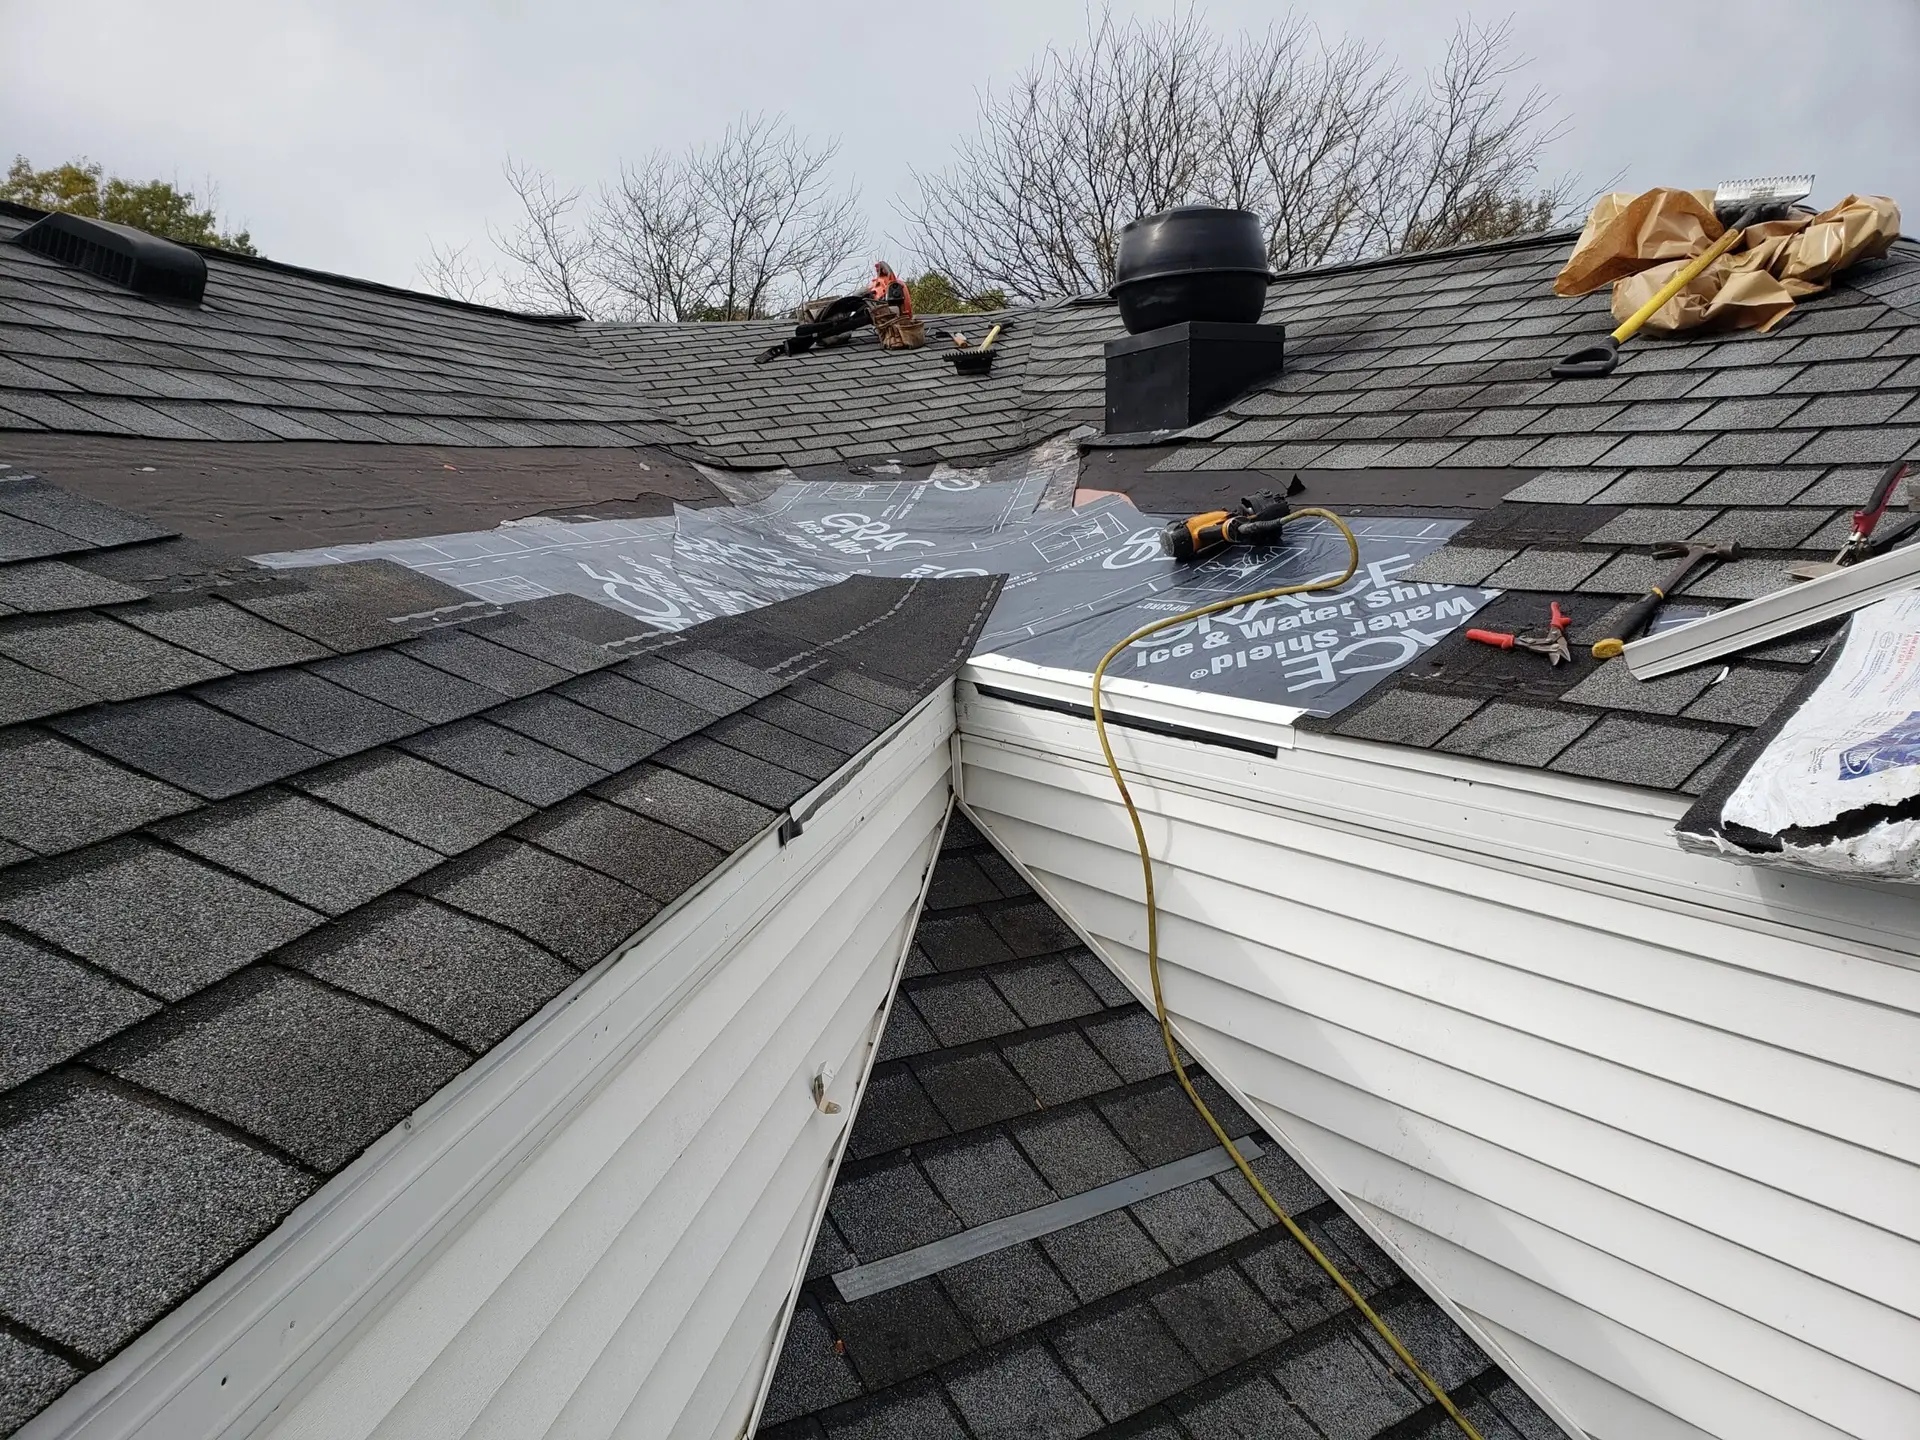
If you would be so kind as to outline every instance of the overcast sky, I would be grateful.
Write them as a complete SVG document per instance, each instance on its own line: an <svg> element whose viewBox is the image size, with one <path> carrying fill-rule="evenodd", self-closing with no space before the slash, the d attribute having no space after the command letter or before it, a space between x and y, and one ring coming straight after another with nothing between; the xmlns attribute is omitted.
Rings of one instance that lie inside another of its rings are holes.
<svg viewBox="0 0 1920 1440"><path fill-rule="evenodd" d="M0 148L45 166L83 154L130 178L170 177L190 189L214 178L223 211L275 259L409 285L429 240L472 240L512 213L499 166L508 152L586 187L616 174L621 158L713 138L742 110L783 111L809 134L839 136L877 234L903 234L895 201L910 192L908 166L937 167L974 116L978 88L1013 75L1048 44L1070 44L1086 30L1082 0L968 0L968 4L857 4L836 0L545 0L271 0L95 0L87 5L0 0ZM1817 171L1817 203L1858 189L1904 202L1909 234L1920 230L1920 161L1911 85L1920 63L1920 0L1583 0L1515 0L1473 12L1480 20L1515 14L1517 44L1533 61L1524 78L1555 95L1569 126L1546 166L1634 189L1801 170ZM1382 41L1411 68L1435 62L1459 11L1437 0L1303 0L1298 8L1327 30ZM1270 0L1219 0L1201 11L1220 30L1263 25L1280 8ZM1169 15L1172 5L1116 5L1115 10Z"/></svg>

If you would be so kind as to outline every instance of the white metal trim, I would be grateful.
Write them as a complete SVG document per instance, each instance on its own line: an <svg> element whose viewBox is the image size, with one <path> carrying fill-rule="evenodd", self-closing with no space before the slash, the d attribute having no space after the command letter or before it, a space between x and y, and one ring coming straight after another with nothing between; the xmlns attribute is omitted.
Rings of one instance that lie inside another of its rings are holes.
<svg viewBox="0 0 1920 1440"><path fill-rule="evenodd" d="M1685 807L1679 799L1431 752L1303 733L1303 746L1273 759L1218 751L1190 741L1138 731L1116 731L1109 736L1124 770L1179 791L1210 795L1231 794L1352 833L1388 836L1408 848L1442 854L1464 852L1491 869L1526 876L1549 870L1556 885L1603 896L1630 889L1637 900L1672 912L1803 942L1813 935L1824 949L1913 971L1920 966L1920 937L1909 898L1886 887L1737 865L1685 852L1674 843L1669 825ZM1066 766L1109 783L1087 721L963 692L959 719L965 745L988 745L1043 766ZM1829 988L1849 989L1848 981L1877 988L1883 980L1823 964Z"/></svg>
<svg viewBox="0 0 1920 1440"><path fill-rule="evenodd" d="M892 972L886 997L874 1021L865 1059L845 1115L841 1133L828 1165L824 1184L775 1331L771 1352L759 1381L743 1434L751 1437L756 1431L773 1382L821 1226L825 1220L834 1185L877 1059L891 1012L896 1003L922 911L939 861L954 807L950 798L922 877L919 896L907 917L903 939ZM949 736L950 784L957 775L957 756Z"/></svg>
<svg viewBox="0 0 1920 1440"><path fill-rule="evenodd" d="M1920 545L1910 545L1726 609L1705 618L1631 642L1623 650L1628 669L1638 679L1650 679L1745 650L1861 608L1882 598L1920 586Z"/></svg>
<svg viewBox="0 0 1920 1440"><path fill-rule="evenodd" d="M335 1347L618 1065L733 946L843 846L872 805L948 739L952 725L951 689L942 688L922 702L848 764L877 759L821 804L817 823L784 847L772 826L435 1095L295 1209L274 1231L106 1364L81 1380L19 1431L19 1440L117 1440L248 1435L322 1368ZM807 799L835 784L830 776Z"/></svg>
<svg viewBox="0 0 1920 1440"><path fill-rule="evenodd" d="M1102 683L1103 705L1111 717L1149 721L1287 750L1294 745L1294 722L1309 712L1301 708L1209 694L1107 674ZM991 655L975 658L961 672L962 679L1047 701L1090 707L1092 673L1040 666L1005 656Z"/></svg>

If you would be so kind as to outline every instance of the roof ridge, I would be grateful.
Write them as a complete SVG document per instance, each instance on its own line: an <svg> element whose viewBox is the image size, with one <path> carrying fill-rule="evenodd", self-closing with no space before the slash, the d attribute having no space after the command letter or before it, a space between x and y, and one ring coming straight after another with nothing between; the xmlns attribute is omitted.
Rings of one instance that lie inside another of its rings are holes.
<svg viewBox="0 0 1920 1440"><path fill-rule="evenodd" d="M511 319L547 327L584 324L584 317L568 313L530 313L472 302L414 289L239 252L222 247L175 240L159 236L211 259L304 278L360 291L410 299L469 312ZM34 222L54 212L9 201L0 201L0 216Z"/></svg>

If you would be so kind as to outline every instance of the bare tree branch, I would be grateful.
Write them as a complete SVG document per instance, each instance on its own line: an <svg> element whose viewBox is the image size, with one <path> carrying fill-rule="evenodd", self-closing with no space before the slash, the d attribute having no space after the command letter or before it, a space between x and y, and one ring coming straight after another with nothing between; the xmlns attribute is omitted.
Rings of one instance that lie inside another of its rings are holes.
<svg viewBox="0 0 1920 1440"><path fill-rule="evenodd" d="M1284 269L1543 229L1567 207L1572 181L1539 182L1539 151L1559 133L1549 122L1550 100L1536 89L1511 99L1508 86L1522 64L1512 56L1510 24L1460 27L1441 66L1418 88L1374 46L1350 39L1329 43L1303 19L1290 15L1260 34L1217 39L1191 13L1172 21L1117 20L1106 10L1092 19L1084 47L1048 51L1003 93L983 93L975 132L962 139L948 168L915 176L919 197L908 205L917 252L964 292L999 288L1026 300L1106 288L1112 281L1119 231L1130 219L1184 202L1209 201L1253 208L1266 222L1270 262Z"/></svg>
<svg viewBox="0 0 1920 1440"><path fill-rule="evenodd" d="M498 297L499 283L497 275L469 257L469 245L443 247L429 238L429 257L417 265L417 271L423 284L432 292L448 298L476 304L493 303Z"/></svg>
<svg viewBox="0 0 1920 1440"><path fill-rule="evenodd" d="M504 173L519 202L520 219L508 229L488 232L504 264L497 274L467 259L464 247L445 250L433 246L420 271L430 287L461 298L493 296L519 309L569 312L592 319L729 320L766 317L788 308L838 279L851 283L849 270L866 244L857 191L837 187L832 173L839 142L811 143L782 118L756 115L740 118L716 143L677 154L659 151L622 168L620 178L589 201L543 172L508 159Z"/></svg>
<svg viewBox="0 0 1920 1440"><path fill-rule="evenodd" d="M595 263L595 252L590 226L574 221L573 213L581 198L579 189L562 191L549 175L508 158L502 170L522 205L524 219L506 232L489 230L495 247L518 268L506 276L503 287L508 302L516 308L601 318L606 309Z"/></svg>

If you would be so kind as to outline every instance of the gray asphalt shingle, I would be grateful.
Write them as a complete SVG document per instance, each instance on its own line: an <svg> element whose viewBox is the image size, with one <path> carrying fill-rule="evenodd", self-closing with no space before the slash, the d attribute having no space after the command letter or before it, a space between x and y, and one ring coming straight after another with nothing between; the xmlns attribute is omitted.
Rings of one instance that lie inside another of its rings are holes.
<svg viewBox="0 0 1920 1440"><path fill-rule="evenodd" d="M0 1089L9 1089L134 1024L159 1008L158 1003L94 970L0 932Z"/></svg>
<svg viewBox="0 0 1920 1440"><path fill-rule="evenodd" d="M591 765L523 735L479 719L469 719L401 740L400 749L539 808L552 805L606 777L608 769Z"/></svg>
<svg viewBox="0 0 1920 1440"><path fill-rule="evenodd" d="M297 777L290 783L346 811L449 856L463 853L534 813L530 805L483 784L398 751L383 748Z"/></svg>
<svg viewBox="0 0 1920 1440"><path fill-rule="evenodd" d="M326 755L183 696L165 695L58 718L52 725L63 734L134 769L207 799L221 799L261 786L324 762Z"/></svg>
<svg viewBox="0 0 1920 1440"><path fill-rule="evenodd" d="M147 593L144 589L92 573L65 562L48 559L0 566L0 615L8 610L30 614L106 605L143 599ZM120 618L129 619L138 612L122 612Z"/></svg>
<svg viewBox="0 0 1920 1440"><path fill-rule="evenodd" d="M103 615L58 615L0 621L0 654L62 681L96 699L123 700L169 691L228 673L226 667L155 638Z"/></svg>
<svg viewBox="0 0 1920 1440"><path fill-rule="evenodd" d="M53 736L26 729L0 734L0 836L38 853L52 855L124 833L143 824L188 810L197 803L192 795L124 769Z"/></svg>
<svg viewBox="0 0 1920 1440"><path fill-rule="evenodd" d="M659 909L658 904L624 884L524 843L497 839L413 883L419 892L472 915L507 927L582 968L593 966L646 924Z"/></svg>
<svg viewBox="0 0 1920 1440"><path fill-rule="evenodd" d="M658 736L553 693L541 693L487 711L487 721L529 737L608 773L635 765L663 747L666 742Z"/></svg>
<svg viewBox="0 0 1920 1440"><path fill-rule="evenodd" d="M1142 1305L1088 1319L1061 1332L1053 1342L1069 1373L1109 1422L1121 1420L1194 1384L1203 1374L1150 1307Z"/></svg>
<svg viewBox="0 0 1920 1440"><path fill-rule="evenodd" d="M194 694L203 701L272 732L335 757L352 755L421 730L421 721L300 669L278 669L255 674L241 675L200 687Z"/></svg>
<svg viewBox="0 0 1920 1440"><path fill-rule="evenodd" d="M187 1116L132 1097L85 1073L50 1076L0 1103L0 1174L6 1175L5 1224L0 1226L0 1311L96 1362L111 1356L268 1230L317 1185L312 1175Z"/></svg>
<svg viewBox="0 0 1920 1440"><path fill-rule="evenodd" d="M499 703L499 693L414 659L396 649L384 649L335 658L313 666L313 673L326 681L431 724L443 724L472 715Z"/></svg>
<svg viewBox="0 0 1920 1440"><path fill-rule="evenodd" d="M515 835L633 887L660 904L667 904L698 883L725 861L725 853L713 846L619 806L587 796L578 796L537 816L516 828Z"/></svg>
<svg viewBox="0 0 1920 1440"><path fill-rule="evenodd" d="M325 1173L336 1171L469 1064L468 1054L387 1011L287 970L257 966L122 1037L97 1054L94 1063L120 1077L232 1124Z"/></svg>
<svg viewBox="0 0 1920 1440"><path fill-rule="evenodd" d="M1101 1428L1102 1417L1048 1349L1036 1344L1008 1348L952 1376L948 1387L973 1436L981 1440L1074 1440Z"/></svg>
<svg viewBox="0 0 1920 1440"><path fill-rule="evenodd" d="M300 968L333 986L356 993L409 1016L477 1053L489 1048L575 980L577 972L561 960L511 932L413 895L389 896L275 955L276 962Z"/></svg>
<svg viewBox="0 0 1920 1440"><path fill-rule="evenodd" d="M596 785L591 793L637 813L731 852L741 847L775 822L775 811L680 772L648 764Z"/></svg>
<svg viewBox="0 0 1920 1440"><path fill-rule="evenodd" d="M148 604L116 610L114 617L153 636L237 671L248 671L321 659L330 652L309 639L281 628L219 598L189 595L160 597Z"/></svg>
<svg viewBox="0 0 1920 1440"><path fill-rule="evenodd" d="M372 901L441 863L440 854L297 793L269 788L158 826L158 834L176 846L285 894L327 915L338 915Z"/></svg>
<svg viewBox="0 0 1920 1440"><path fill-rule="evenodd" d="M33 868L29 874L0 874L0 918L147 990L170 1000L181 999L321 923L321 915L261 888L144 840L124 838Z"/></svg>

